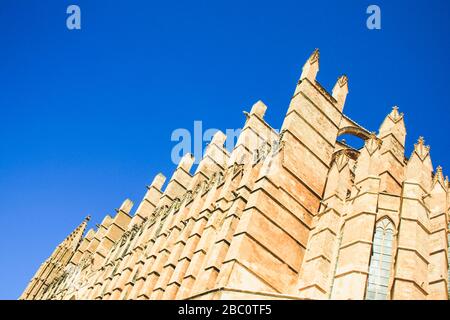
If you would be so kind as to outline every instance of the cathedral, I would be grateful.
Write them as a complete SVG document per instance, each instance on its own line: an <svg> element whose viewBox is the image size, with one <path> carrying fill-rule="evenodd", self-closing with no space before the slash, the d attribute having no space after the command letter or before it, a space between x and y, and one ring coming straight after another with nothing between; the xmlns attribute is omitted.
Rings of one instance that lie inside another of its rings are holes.
<svg viewBox="0 0 450 320"><path fill-rule="evenodd" d="M267 106L260 100L251 108L234 149L230 151L224 147L226 136L220 131L214 135L195 171L191 172L194 161L192 154L185 154L168 181L159 173L147 188L144 198L132 213L133 201L125 200L113 215L107 215L97 227L86 232L89 216L61 243L40 267L19 299L93 300L148 299L223 299L408 300L447 300L449 296L449 182L440 167L433 168L429 146L419 137L409 158L405 156L405 140L406 132L403 114L395 106L381 123L378 133L369 131L342 113L349 88L347 76L340 76L330 94L316 79L319 68L319 51L315 50L305 64L279 131L273 129L264 119ZM365 142L361 148L352 147L341 139L343 135L356 136Z"/></svg>

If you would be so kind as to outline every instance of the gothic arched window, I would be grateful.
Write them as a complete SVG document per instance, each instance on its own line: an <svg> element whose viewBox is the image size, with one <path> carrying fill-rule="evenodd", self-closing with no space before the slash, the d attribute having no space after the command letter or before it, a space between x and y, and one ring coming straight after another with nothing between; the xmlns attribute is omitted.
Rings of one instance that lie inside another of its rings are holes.
<svg viewBox="0 0 450 320"><path fill-rule="evenodd" d="M384 218L376 224L375 233L373 243L372 255L371 257L369 271L368 284L366 294L366 300L386 300L388 297L388 289L391 272L394 231L394 225L388 218Z"/></svg>

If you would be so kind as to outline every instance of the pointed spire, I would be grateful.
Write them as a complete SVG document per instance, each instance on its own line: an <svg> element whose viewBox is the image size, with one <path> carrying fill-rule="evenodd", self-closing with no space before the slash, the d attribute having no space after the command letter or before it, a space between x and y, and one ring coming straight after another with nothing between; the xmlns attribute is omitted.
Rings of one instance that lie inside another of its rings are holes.
<svg viewBox="0 0 450 320"><path fill-rule="evenodd" d="M449 184L445 182L442 167L440 166L439 165L436 169L435 176L434 174L433 181L433 187L436 183L440 183L445 190L447 186Z"/></svg>
<svg viewBox="0 0 450 320"><path fill-rule="evenodd" d="M432 182L432 177L433 167L430 155L430 147L425 145L425 141L423 137L419 137L418 142L414 146L414 150L411 156L408 161L406 168L405 175L405 181L413 181L417 182L422 185L425 190L429 190L431 186Z"/></svg>
<svg viewBox="0 0 450 320"><path fill-rule="evenodd" d="M365 140L365 146L361 149L360 154L357 160L355 172L355 183L358 183L363 180L370 176L378 176L382 163L380 160L380 148L381 142L374 133L371 133L368 139Z"/></svg>
<svg viewBox="0 0 450 320"><path fill-rule="evenodd" d="M314 63L319 61L320 56L320 52L318 48L316 48L310 56L308 60L308 61L310 64L314 64Z"/></svg>
<svg viewBox="0 0 450 320"><path fill-rule="evenodd" d="M302 72L300 79L301 80L305 79L306 78L312 82L314 82L316 78L317 74L319 70L319 64L320 54L319 49L315 49L315 50L311 55L303 67Z"/></svg>
<svg viewBox="0 0 450 320"><path fill-rule="evenodd" d="M82 223L75 228L66 238L61 244L62 247L67 247L65 248L74 250L76 249L83 238L84 233L87 226L88 221L92 218L89 214L82 222Z"/></svg>
<svg viewBox="0 0 450 320"><path fill-rule="evenodd" d="M389 114L389 118L395 123L399 121L403 118L404 114L403 113L399 113L399 107L397 106L393 106L391 113Z"/></svg>
<svg viewBox="0 0 450 320"><path fill-rule="evenodd" d="M348 86L348 77L345 75L341 75L338 79L332 91L332 95L334 99L336 99L339 109L342 110L344 105L349 91Z"/></svg>
<svg viewBox="0 0 450 320"><path fill-rule="evenodd" d="M421 160L424 160L427 155L428 155L430 150L430 146L426 146L425 144L425 140L423 136L420 136L418 139L417 143L414 146L414 152L418 155Z"/></svg>
<svg viewBox="0 0 450 320"><path fill-rule="evenodd" d="M383 139L388 136L393 135L403 148L405 144L406 134L406 130L403 118L403 113L399 113L399 110L398 106L394 106L381 125L379 131L379 138Z"/></svg>

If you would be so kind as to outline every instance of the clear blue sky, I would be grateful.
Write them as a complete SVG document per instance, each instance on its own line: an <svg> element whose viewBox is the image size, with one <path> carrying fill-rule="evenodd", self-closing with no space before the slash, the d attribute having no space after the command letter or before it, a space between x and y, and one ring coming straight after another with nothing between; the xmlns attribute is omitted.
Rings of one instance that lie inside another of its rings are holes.
<svg viewBox="0 0 450 320"><path fill-rule="evenodd" d="M330 91L338 75L346 73L350 80L350 92L345 109L348 115L374 132L394 104L398 104L406 119L408 157L418 136L423 134L430 145L434 165L443 165L445 175L450 173L448 122L449 118L449 57L450 1L319 1L230 1L70 0L44 0L38 1L2 0L0 7L0 197L1 208L0 275L0 298L17 298L38 267L59 243L88 214L92 215L91 225L98 223L127 197L139 203L147 185L159 171L170 177L173 168L170 155L174 143L169 140L175 128L192 129L194 120L202 120L205 128L241 128L245 118L242 113L260 98L268 105L267 120L273 127L280 127L303 64L315 47L321 49L321 62L318 80ZM65 27L66 9L69 4L79 4L82 12L82 31L70 31ZM382 9L382 31L371 31L366 28L366 7L374 2Z"/></svg>

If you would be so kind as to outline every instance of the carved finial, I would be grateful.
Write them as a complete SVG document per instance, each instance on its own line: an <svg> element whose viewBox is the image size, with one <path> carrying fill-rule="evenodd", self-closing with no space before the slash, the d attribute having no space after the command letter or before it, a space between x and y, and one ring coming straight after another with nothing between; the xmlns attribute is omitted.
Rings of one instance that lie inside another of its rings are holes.
<svg viewBox="0 0 450 320"><path fill-rule="evenodd" d="M89 216L86 216L84 220L85 222L89 222L91 218L91 215L87 215Z"/></svg>
<svg viewBox="0 0 450 320"><path fill-rule="evenodd" d="M338 79L336 83L333 88L332 93L333 98L336 100L338 108L342 110L346 100L349 91L348 86L348 77L345 75L341 75Z"/></svg>
<svg viewBox="0 0 450 320"><path fill-rule="evenodd" d="M443 170L441 166L438 166L436 169L436 170L433 181L433 185L438 182L445 188L449 184L445 182L443 174Z"/></svg>
<svg viewBox="0 0 450 320"><path fill-rule="evenodd" d="M436 169L436 173L438 173L442 174L442 170L443 170L441 166L438 166Z"/></svg>
<svg viewBox="0 0 450 320"><path fill-rule="evenodd" d="M384 140L389 140L392 134L395 137L402 147L405 145L406 131L405 125L403 119L403 113L399 113L399 108L395 105L386 117L382 123L379 129L379 137ZM392 148L394 147L390 141L388 148Z"/></svg>
<svg viewBox="0 0 450 320"><path fill-rule="evenodd" d="M308 60L310 64L314 64L316 62L320 59L320 52L318 48L316 48L309 58Z"/></svg>
<svg viewBox="0 0 450 320"><path fill-rule="evenodd" d="M430 150L430 146L426 146L425 144L425 140L423 136L420 136L418 139L417 143L413 146L415 147L414 150L420 158L421 159L423 160L428 154Z"/></svg>
<svg viewBox="0 0 450 320"><path fill-rule="evenodd" d="M340 87L342 87L346 85L347 83L348 85L348 77L345 75L343 75L338 78L338 83Z"/></svg>
<svg viewBox="0 0 450 320"><path fill-rule="evenodd" d="M303 67L301 76L300 77L300 81L306 78L310 81L313 82L315 81L317 74L319 70L319 60L320 56L319 49L315 49L315 50L311 55Z"/></svg>
<svg viewBox="0 0 450 320"><path fill-rule="evenodd" d="M435 177L437 177L437 179L441 179L443 183L444 181L443 170L441 166L438 166L436 169Z"/></svg>
<svg viewBox="0 0 450 320"><path fill-rule="evenodd" d="M399 113L399 107L395 105L395 106L392 107L392 110L390 114L389 113L389 118L395 123L402 119L403 115L404 115L403 113Z"/></svg>

